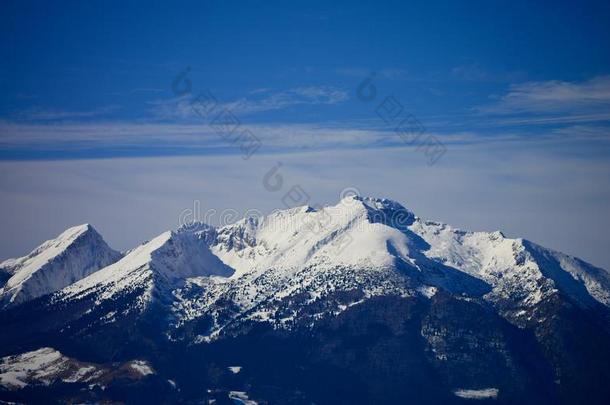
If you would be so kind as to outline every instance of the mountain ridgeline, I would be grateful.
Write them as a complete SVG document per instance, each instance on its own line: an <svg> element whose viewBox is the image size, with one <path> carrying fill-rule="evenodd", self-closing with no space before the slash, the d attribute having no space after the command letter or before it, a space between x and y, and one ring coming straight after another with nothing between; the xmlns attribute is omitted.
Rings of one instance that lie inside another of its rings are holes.
<svg viewBox="0 0 610 405"><path fill-rule="evenodd" d="M500 232L467 232L420 218L395 201L349 196L334 206L320 208L302 207L276 212L264 218L249 218L218 228L197 222L165 233L123 254L112 250L90 224L71 228L23 257L0 262L0 400L16 402L239 403L251 404L428 403L608 403L610 385L610 272L523 239L508 239Z"/></svg>

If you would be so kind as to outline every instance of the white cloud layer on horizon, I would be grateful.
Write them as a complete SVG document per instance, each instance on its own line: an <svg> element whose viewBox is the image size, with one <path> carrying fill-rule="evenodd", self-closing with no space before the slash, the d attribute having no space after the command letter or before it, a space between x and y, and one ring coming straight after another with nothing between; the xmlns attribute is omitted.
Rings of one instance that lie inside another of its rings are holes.
<svg viewBox="0 0 610 405"><path fill-rule="evenodd" d="M201 201L201 210L231 208L242 214L251 208L266 212L282 207L281 197L292 185L300 185L311 197L312 203L334 204L344 188L355 187L364 195L392 198L402 203L421 217L445 222L460 228L474 230L502 230L510 237L525 237L546 246L571 254L610 269L610 255L608 251L610 220L607 209L610 204L610 168L605 159L578 155L558 156L545 147L525 148L501 144L453 146L442 161L431 167L414 150L407 148L330 151L270 155L256 154L247 162L236 156L179 157L69 161L0 162L0 196L2 203L0 218L6 230L0 237L0 258L25 254L44 240L75 224L89 222L96 226L114 248L127 249L168 229L176 229L181 211L193 207L195 200ZM283 163L281 168L285 183L281 192L268 192L262 185L263 176L278 162Z"/></svg>
<svg viewBox="0 0 610 405"><path fill-rule="evenodd" d="M131 148L163 150L168 147L187 148L203 148L211 152L221 148L231 148L232 143L218 134L209 124L134 123L126 122L70 123L49 125L36 123L18 123L0 120L0 146L6 152L16 148L25 148L35 151L44 149L75 151L98 146L125 150ZM313 124L255 124L241 125L238 131L248 129L261 140L263 153L324 149L328 148L343 149L384 146L403 147L405 143L392 128L386 128L373 121L379 127L371 129L359 123ZM574 149L585 146L588 141L610 143L610 130L607 126L591 124L570 125L565 124L562 128L554 128L540 133L507 130L489 135L483 130L445 132L426 131L426 135L432 135L447 144L481 144L518 142L524 145L539 145L545 143L553 146L572 141Z"/></svg>

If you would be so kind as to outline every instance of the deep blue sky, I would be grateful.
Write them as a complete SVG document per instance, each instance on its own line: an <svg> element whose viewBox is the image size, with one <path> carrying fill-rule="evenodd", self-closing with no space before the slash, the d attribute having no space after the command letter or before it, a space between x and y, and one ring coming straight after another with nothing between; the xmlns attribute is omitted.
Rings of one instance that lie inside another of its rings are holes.
<svg viewBox="0 0 610 405"><path fill-rule="evenodd" d="M201 123L181 113L170 90L171 79L190 65L194 91L209 89L224 103L247 100L252 108L235 112L244 123L309 123L371 128L379 124L372 105L363 103L353 97L356 86L369 72L376 71L381 97L392 94L432 132L447 133L477 129L477 136L509 131L514 126L495 118L499 115L544 116L596 114L608 112L608 98L597 99L587 105L572 97L565 105L541 109L527 103L528 92L514 105L501 105L491 114L488 110L510 94L512 85L566 82L580 87L597 78L605 79L595 89L607 90L610 71L610 2L524 2L506 1L432 2L339 2L207 1L142 4L138 2L59 2L3 1L0 8L0 120L9 124L124 123ZM119 151L109 139L101 145L111 155L180 154L180 145L173 149L171 136L164 152L150 150L141 140ZM44 153L27 153L29 145L20 134L23 143L6 145L0 158L40 158ZM57 151L61 128L54 127L54 147L43 149L47 157L88 156L84 148L64 154ZM608 122L596 115L586 119L597 127ZM539 130L540 124L526 128L520 123L519 132ZM318 98L298 89L319 89ZM2 127L3 134L12 130Z"/></svg>
<svg viewBox="0 0 610 405"><path fill-rule="evenodd" d="M420 215L470 229L502 229L512 236L523 236L609 267L610 187L610 1L494 1L440 2L371 1L367 2L263 1L132 2L128 1L4 1L0 5L0 221L11 230L0 236L0 258L25 253L42 240L76 223L92 222L115 247L124 249L175 225L181 210L202 199L202 208L281 208L280 195L266 193L259 180L280 159L287 179L304 187L318 203L335 203L342 188L356 187L365 194L398 199ZM207 121L192 112L193 97L205 90L214 94L222 108L230 110L263 144L254 157L244 162L239 148L217 134ZM376 112L378 105L390 95L448 150L435 165L429 166L424 152L406 144ZM357 86L374 71L377 98L367 103L357 98ZM189 66L192 92L179 98L172 91L172 81Z"/></svg>

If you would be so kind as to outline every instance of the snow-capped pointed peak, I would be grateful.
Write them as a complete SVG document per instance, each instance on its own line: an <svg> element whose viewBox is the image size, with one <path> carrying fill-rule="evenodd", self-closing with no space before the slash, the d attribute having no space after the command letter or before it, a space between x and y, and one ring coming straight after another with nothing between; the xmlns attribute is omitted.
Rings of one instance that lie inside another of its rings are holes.
<svg viewBox="0 0 610 405"><path fill-rule="evenodd" d="M0 265L5 271L10 272L11 276L0 291L0 301L5 305L18 304L53 292L65 287L118 260L122 255L109 247L98 232L89 224L82 224L68 229L53 239L46 241L25 257L7 260Z"/></svg>
<svg viewBox="0 0 610 405"><path fill-rule="evenodd" d="M61 240L70 240L76 238L84 233L89 232L93 232L98 233L92 225L88 223L83 224L74 226L66 230L59 235L56 239Z"/></svg>
<svg viewBox="0 0 610 405"><path fill-rule="evenodd" d="M199 233L184 228L179 231L167 231L132 250L120 260L63 289L60 295L66 298L92 293L99 293L102 297L109 298L126 290L141 287L150 292L155 286L158 281L173 283L191 277L212 276L230 276L233 271L212 254ZM213 229L206 226L206 230Z"/></svg>

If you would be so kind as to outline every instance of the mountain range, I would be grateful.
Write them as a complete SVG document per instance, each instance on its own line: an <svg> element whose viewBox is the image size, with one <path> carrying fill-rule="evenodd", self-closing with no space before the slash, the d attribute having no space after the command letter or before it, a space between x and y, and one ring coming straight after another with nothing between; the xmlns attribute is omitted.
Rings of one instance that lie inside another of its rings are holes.
<svg viewBox="0 0 610 405"><path fill-rule="evenodd" d="M607 403L610 393L610 272L526 240L508 238L500 232L467 232L442 223L422 219L392 200L353 196L325 208L301 207L275 212L264 218L247 218L218 228L202 223L189 223L122 253L113 250L90 224L76 226L37 247L27 256L0 262L0 400L11 402L239 403L250 404L423 403Z"/></svg>

